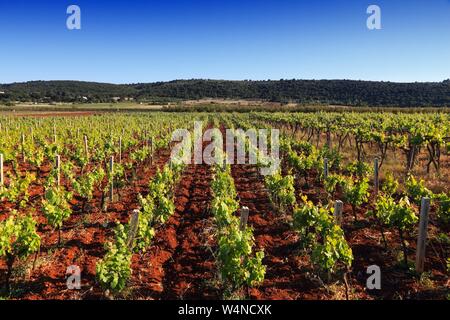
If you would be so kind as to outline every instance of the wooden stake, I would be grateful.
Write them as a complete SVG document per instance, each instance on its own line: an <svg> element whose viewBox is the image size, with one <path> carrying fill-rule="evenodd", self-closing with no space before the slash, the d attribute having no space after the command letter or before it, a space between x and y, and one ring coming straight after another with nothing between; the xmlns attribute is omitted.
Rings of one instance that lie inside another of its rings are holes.
<svg viewBox="0 0 450 320"><path fill-rule="evenodd" d="M328 149L331 149L331 132L328 130L326 133L326 142Z"/></svg>
<svg viewBox="0 0 450 320"><path fill-rule="evenodd" d="M110 168L111 180L110 191L109 198L110 202L113 202L114 188L114 156L111 156L110 161Z"/></svg>
<svg viewBox="0 0 450 320"><path fill-rule="evenodd" d="M379 188L379 162L378 158L375 158L374 163L374 182L375 194L378 194Z"/></svg>
<svg viewBox="0 0 450 320"><path fill-rule="evenodd" d="M4 184L4 165L3 167L4 159L4 155L2 154L0 154L0 186L3 186Z"/></svg>
<svg viewBox="0 0 450 320"><path fill-rule="evenodd" d="M87 135L84 135L83 140L84 138L84 143L85 155L87 159L89 159L88 146L88 140Z"/></svg>
<svg viewBox="0 0 450 320"><path fill-rule="evenodd" d="M151 137L149 138L150 148L150 164L153 165L153 137Z"/></svg>
<svg viewBox="0 0 450 320"><path fill-rule="evenodd" d="M61 184L61 159L60 155L57 155L55 160L57 173L57 186L59 187Z"/></svg>
<svg viewBox="0 0 450 320"><path fill-rule="evenodd" d="M342 219L343 207L343 203L341 200L337 200L335 203L334 210L334 217L336 224L341 225L342 225Z"/></svg>
<svg viewBox="0 0 450 320"><path fill-rule="evenodd" d="M246 229L249 215L249 208L247 207L242 207L240 211L241 215L240 216L240 230L243 231Z"/></svg>
<svg viewBox="0 0 450 320"><path fill-rule="evenodd" d="M153 156L153 150L154 152L153 147L153 139L151 136L149 139L150 148L150 152Z"/></svg>
<svg viewBox="0 0 450 320"><path fill-rule="evenodd" d="M24 163L26 159L25 158L25 153L24 146L25 140L25 136L22 132L21 137L21 143L22 159Z"/></svg>
<svg viewBox="0 0 450 320"><path fill-rule="evenodd" d="M420 215L419 232L416 250L416 272L422 273L424 270L425 255L426 247L427 233L428 223L430 204L430 198L424 197L422 199L420 211Z"/></svg>
<svg viewBox="0 0 450 320"><path fill-rule="evenodd" d="M119 163L122 163L122 136L120 136L119 139Z"/></svg>
<svg viewBox="0 0 450 320"><path fill-rule="evenodd" d="M328 177L329 172L328 163L328 159L326 158L324 158L324 179L327 179Z"/></svg>
<svg viewBox="0 0 450 320"><path fill-rule="evenodd" d="M139 210L134 210L130 221L129 224L129 230L127 240L127 245L130 250L132 249L134 241L135 238L138 230L139 224L139 214L140 214Z"/></svg>

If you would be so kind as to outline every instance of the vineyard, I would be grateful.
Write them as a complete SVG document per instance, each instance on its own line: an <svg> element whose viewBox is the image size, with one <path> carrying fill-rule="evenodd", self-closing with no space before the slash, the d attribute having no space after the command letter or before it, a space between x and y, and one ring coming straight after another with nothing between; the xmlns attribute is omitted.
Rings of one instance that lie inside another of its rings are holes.
<svg viewBox="0 0 450 320"><path fill-rule="evenodd" d="M155 299L287 299L323 300L346 299L450 299L450 115L445 113L414 114L331 112L301 113L180 113L151 112L147 113L104 113L73 116L17 117L5 114L0 119L0 299ZM201 132L209 130L212 134L200 144L201 153L212 152L216 163L192 162L196 140L172 141L173 132L180 128L190 135L197 130L194 123L202 123ZM265 129L270 135L279 132L278 146L269 138L268 150L279 148L277 159L245 133ZM245 164L236 164L237 153L228 154L240 141L246 146ZM380 270L379 286L367 287L374 267ZM276 164L275 171L264 175L261 169ZM235 133L233 139L222 139L228 131Z"/></svg>

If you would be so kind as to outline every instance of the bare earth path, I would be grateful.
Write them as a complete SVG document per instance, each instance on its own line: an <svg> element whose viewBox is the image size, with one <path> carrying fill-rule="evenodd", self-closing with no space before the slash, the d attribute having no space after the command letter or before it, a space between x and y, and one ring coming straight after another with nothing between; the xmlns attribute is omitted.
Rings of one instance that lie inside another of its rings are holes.
<svg viewBox="0 0 450 320"><path fill-rule="evenodd" d="M218 293L211 281L215 279L216 271L215 260L212 254L214 242L211 235L212 225L212 217L208 208L211 201L211 168L207 165L187 165L175 194L176 211L166 224L156 233L155 242L149 252L136 261L136 266L139 270L139 295L144 299L215 299L220 298Z"/></svg>

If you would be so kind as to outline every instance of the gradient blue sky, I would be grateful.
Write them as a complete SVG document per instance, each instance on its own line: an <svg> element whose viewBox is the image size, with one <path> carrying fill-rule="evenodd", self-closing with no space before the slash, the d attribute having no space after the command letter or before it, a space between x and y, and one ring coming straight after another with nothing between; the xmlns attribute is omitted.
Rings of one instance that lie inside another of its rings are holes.
<svg viewBox="0 0 450 320"><path fill-rule="evenodd" d="M161 1L145 0L71 0L16 1L0 0L0 83L34 80L82 80L121 83L147 82L196 78L225 79L354 79L410 82L415 81L441 81L450 77L450 0L376 0L370 1L318 0L314 1L298 0L167 0ZM82 12L82 30L70 31L66 28L66 8L72 4L80 5ZM371 4L378 4L382 10L382 30L371 31L366 28L366 9Z"/></svg>

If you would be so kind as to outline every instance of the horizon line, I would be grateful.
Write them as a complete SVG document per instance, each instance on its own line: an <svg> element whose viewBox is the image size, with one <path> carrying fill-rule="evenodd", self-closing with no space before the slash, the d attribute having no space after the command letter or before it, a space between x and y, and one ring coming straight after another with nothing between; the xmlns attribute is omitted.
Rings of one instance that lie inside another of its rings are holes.
<svg viewBox="0 0 450 320"><path fill-rule="evenodd" d="M356 79L340 78L325 78L319 79L309 78L291 78L269 79L240 79L196 78L179 78L181 79L165 80L161 80L142 82L118 82L96 81L90 80L68 79L35 80L30 80L7 82L0 82L0 85L5 85L22 84L34 82L75 82L94 83L101 84L124 85L149 84L163 83L167 83L181 81L214 81L237 82L258 82L281 81L342 81L365 82L373 82L392 83L399 84L430 83L442 83L450 79L443 79L440 81L403 81L381 80Z"/></svg>

